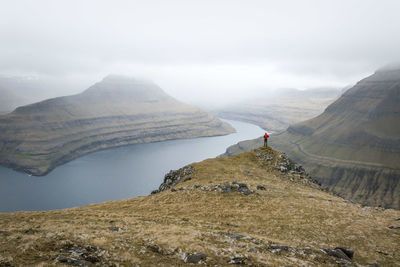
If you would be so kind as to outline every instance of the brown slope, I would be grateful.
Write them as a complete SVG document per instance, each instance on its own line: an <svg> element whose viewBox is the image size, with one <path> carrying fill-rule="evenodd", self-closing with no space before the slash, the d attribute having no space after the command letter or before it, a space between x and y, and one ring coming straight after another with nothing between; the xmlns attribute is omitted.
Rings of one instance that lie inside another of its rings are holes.
<svg viewBox="0 0 400 267"><path fill-rule="evenodd" d="M170 173L166 178L180 177L180 182L173 188L154 195L118 201L114 201L70 209L42 212L20 212L0 215L0 266L45 266L70 262L76 265L94 262L96 266L190 266L184 261L185 254L196 253L205 253L201 266L235 266L229 263L236 257L247 266L364 266L375 263L385 266L397 266L400 260L398 245L400 241L400 230L387 227L399 225L400 211L377 208L364 208L327 193L300 174L275 170L281 165L282 157L279 152L262 148L233 157L206 160ZM350 261L327 255L320 249L327 248L332 249L338 246L345 246L354 250L354 258ZM239 183L244 183L253 192L246 195L237 191ZM263 185L266 190L258 190L257 185ZM232 190L223 192L223 188Z"/></svg>
<svg viewBox="0 0 400 267"><path fill-rule="evenodd" d="M153 83L140 81L125 77L117 76L108 76L102 81L96 84L80 94L70 96L54 98L30 105L17 108L14 112L0 117L0 164L35 175L44 175L56 166L87 153L106 148L130 144L159 141L163 140L228 134L234 131L231 127L197 108L181 103L169 96Z"/></svg>

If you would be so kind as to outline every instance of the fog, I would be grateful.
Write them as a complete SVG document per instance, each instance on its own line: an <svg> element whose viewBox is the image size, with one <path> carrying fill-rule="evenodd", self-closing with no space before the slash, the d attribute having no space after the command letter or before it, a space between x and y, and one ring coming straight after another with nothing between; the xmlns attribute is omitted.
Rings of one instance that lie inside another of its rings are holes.
<svg viewBox="0 0 400 267"><path fill-rule="evenodd" d="M71 89L71 93L79 92L111 73L153 80L174 97L190 103L216 105L255 96L270 89L283 88L343 87L356 82L386 64L400 61L400 15L400 0L306 0L280 1L190 0L148 1L52 0L2 0L0 7L0 75L30 75L77 83L75 89Z"/></svg>

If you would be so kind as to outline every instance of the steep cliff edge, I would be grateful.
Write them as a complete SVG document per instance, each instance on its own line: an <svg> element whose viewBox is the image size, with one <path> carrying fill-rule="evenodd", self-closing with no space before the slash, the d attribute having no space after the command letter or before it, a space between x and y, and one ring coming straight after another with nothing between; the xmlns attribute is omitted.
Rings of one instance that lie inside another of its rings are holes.
<svg viewBox="0 0 400 267"><path fill-rule="evenodd" d="M207 266L231 266L235 264L254 266L366 266L373 263L382 266L396 266L400 261L398 246L400 239L400 211L360 206L323 191L307 174L303 168L283 154L268 148L260 148L237 156L212 159L192 164L167 174L157 193L147 196L62 210L42 212L20 212L0 215L0 266L62 265L89 266L185 266L197 263Z"/></svg>
<svg viewBox="0 0 400 267"><path fill-rule="evenodd" d="M222 135L234 132L232 127L197 108L181 103L168 95L154 83L141 81L122 76L109 76L82 93L75 95L55 98L18 108L11 113L0 117L0 164L34 175L44 175L57 166L69 161L84 154L106 148L131 144L185 138L192 138L204 136Z"/></svg>
<svg viewBox="0 0 400 267"><path fill-rule="evenodd" d="M306 167L310 174L330 190L346 198L368 205L373 205L400 209L400 68L379 69L375 74L360 81L326 109L322 114L310 120L290 126L286 132L272 136L269 141L272 147L285 152L292 158ZM262 144L261 138L251 141L242 142L228 149L226 154L230 155L254 148Z"/></svg>

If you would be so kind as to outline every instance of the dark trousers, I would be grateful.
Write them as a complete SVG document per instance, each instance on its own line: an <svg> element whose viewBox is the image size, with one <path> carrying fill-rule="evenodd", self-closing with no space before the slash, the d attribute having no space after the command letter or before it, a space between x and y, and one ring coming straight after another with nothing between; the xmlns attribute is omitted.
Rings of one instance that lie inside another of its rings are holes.
<svg viewBox="0 0 400 267"><path fill-rule="evenodd" d="M267 144L267 138L264 138L264 147L265 147L269 146Z"/></svg>

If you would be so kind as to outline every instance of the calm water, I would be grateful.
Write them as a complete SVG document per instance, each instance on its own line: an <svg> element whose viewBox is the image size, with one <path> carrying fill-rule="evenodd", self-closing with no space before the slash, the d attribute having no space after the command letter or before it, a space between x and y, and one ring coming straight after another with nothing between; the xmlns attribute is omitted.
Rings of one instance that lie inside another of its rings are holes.
<svg viewBox="0 0 400 267"><path fill-rule="evenodd" d="M227 147L240 141L257 137L263 135L263 130L252 124L234 121L227 121L236 129L237 133L225 136L180 140L175 140L145 144L140 144L110 149L89 154L58 167L46 176L42 177L32 177L0 166L0 212L6 212L24 210L43 210L67 208L112 200L116 200L149 194L153 190L157 188L163 180L164 175L171 169L177 169L193 162L201 161L207 158L215 157L225 152Z"/></svg>

